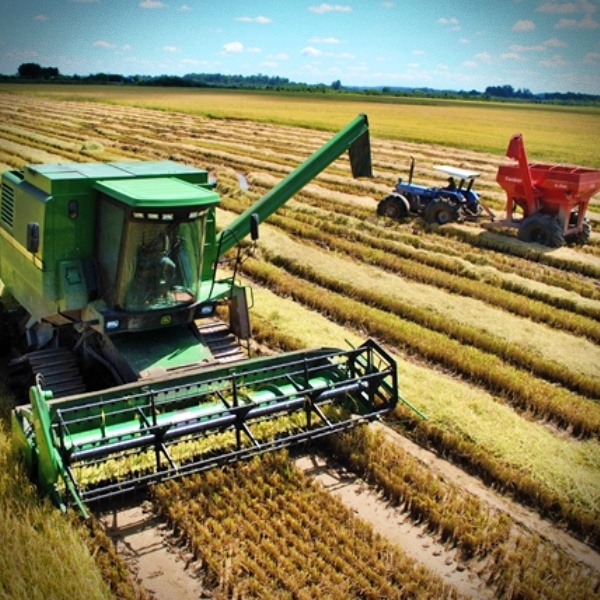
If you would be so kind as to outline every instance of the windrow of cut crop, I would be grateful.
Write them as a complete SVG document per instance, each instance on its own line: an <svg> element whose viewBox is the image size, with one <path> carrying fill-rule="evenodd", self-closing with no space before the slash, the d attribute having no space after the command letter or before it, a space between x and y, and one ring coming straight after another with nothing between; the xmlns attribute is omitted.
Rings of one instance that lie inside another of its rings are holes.
<svg viewBox="0 0 600 600"><path fill-rule="evenodd" d="M348 324L394 346L405 349L461 375L474 382L485 386L494 393L499 394L514 406L544 419L550 419L563 428L570 428L574 435L595 436L600 435L600 412L597 404L537 378L531 377L526 370L507 364L498 357L461 343L442 334L401 318L386 311L368 306L343 294L337 293L304 280L300 280L274 265L249 260L243 267L243 271L250 277L263 283L279 295L289 295L297 301L317 310L341 324Z"/></svg>
<svg viewBox="0 0 600 600"><path fill-rule="evenodd" d="M598 572L578 565L563 551L554 547L546 540L534 535L519 535L515 540L507 541L496 549L489 575L488 581L497 591L500 598L518 598L524 600L558 600L571 599L588 600L600 598L600 583Z"/></svg>
<svg viewBox="0 0 600 600"><path fill-rule="evenodd" d="M399 317L409 320L426 328L443 334L462 343L495 355L522 369L526 369L537 377L559 384L579 394L594 399L600 399L600 381L569 369L553 361L545 359L524 347L490 334L483 330L448 318L430 309L412 305L392 296L384 294L376 290L361 288L340 282L337 278L324 274L291 259L263 251L263 255L273 264L284 269L290 274L361 302L368 306L389 311Z"/></svg>
<svg viewBox="0 0 600 600"><path fill-rule="evenodd" d="M394 240L383 239L375 233L368 235L339 225L333 220L307 218L303 215L289 214L284 210L271 221L281 227L283 220L292 231L291 218L300 223L293 233L301 229L306 231L305 236L319 240L336 249L358 258L366 258L366 262L374 262L385 268L416 280L442 287L456 293L466 294L519 315L589 337L595 341L600 341L600 310L576 302L564 297L538 291L513 281L492 275L487 275L479 270L470 270L463 261L435 252L424 251ZM414 270L415 263L419 265L418 274Z"/></svg>
<svg viewBox="0 0 600 600"><path fill-rule="evenodd" d="M328 233L336 225L322 220L316 225L289 215L284 208L279 214L270 215L269 222L290 234L339 251L374 266L378 266L407 278L479 300L520 316L583 336L593 341L600 342L600 322L587 316L556 308L549 309L548 304L479 280L456 262L442 256L420 252L408 246L374 238L366 239L356 232L347 232ZM224 208L242 212L238 203L225 201ZM579 311L587 312L587 308L578 304L572 304ZM556 303L564 303L564 299L555 299ZM522 287L522 293L528 293L528 288Z"/></svg>
<svg viewBox="0 0 600 600"><path fill-rule="evenodd" d="M600 292L594 284L597 277L597 270L592 268L587 281L582 281L580 270L589 271L589 265L585 265L571 274L572 261L554 257L550 260L539 260L545 255L537 249L533 250L525 244L525 250L514 248L514 239L491 234L485 236L494 237L495 241L482 237L480 233L465 232L448 226L428 226L414 217L409 225L411 233L403 232L402 225L385 219L382 227L380 218L375 220L375 208L369 209L359 205L352 205L305 189L295 197L304 204L322 211L328 211L335 215L343 215L347 222L352 220L351 225L356 229L370 233L377 239L385 239L403 243L420 250L427 250L438 253L451 255L476 264L481 264L482 255L473 256L473 249L478 248L492 250L483 257L486 265L494 266L500 271L522 275L526 272L528 278L578 293L585 297L600 298ZM568 299L551 298L546 294L529 290L533 298L555 303L559 307L570 310L573 305ZM501 284L508 290L514 289L520 293L525 292L514 283L504 279ZM324 187L324 191L328 189L336 189L349 193L345 180L342 185ZM252 180L254 194L257 188L267 190L256 176ZM539 267L540 261L560 273L547 273ZM424 226L428 236L416 235L414 230L419 230ZM337 230L337 234L345 238L351 233ZM465 235L448 235L448 230ZM438 237L444 238L441 242Z"/></svg>
<svg viewBox="0 0 600 600"><path fill-rule="evenodd" d="M442 539L450 540L467 553L492 554L489 570L490 581L500 597L524 598L585 599L595 597L599 588L598 574L581 564L549 542L532 533L510 534L513 526L507 514L491 512L475 497L457 486L435 476L432 471L392 442L387 442L381 432L374 432L366 428L360 429L326 438L322 443L328 455L332 455L368 482L382 490L386 497L409 512L413 518L424 519L430 529L441 532Z"/></svg>
<svg viewBox="0 0 600 600"><path fill-rule="evenodd" d="M214 587L217 597L242 597L253 598L280 597L292 593L297 599L362 597L369 598L457 598L456 591L372 531L371 527L358 519L338 500L330 495L295 468L284 451L230 467L158 486L153 490L157 508L189 543L195 555L205 566L205 581Z"/></svg>
<svg viewBox="0 0 600 600"><path fill-rule="evenodd" d="M387 420L388 424L417 442L438 452L483 480L487 484L512 496L517 500L538 510L541 515L559 524L563 524L580 538L596 548L600 548L600 516L591 510L569 500L544 483L516 467L499 458L468 437L445 429L432 422L417 418L407 409L399 404L393 418Z"/></svg>
<svg viewBox="0 0 600 600"><path fill-rule="evenodd" d="M537 510L543 516L567 528L580 538L596 548L600 548L600 517L592 511L570 500L543 481L532 477L517 466L513 466L477 443L470 438L453 429L445 428L429 420L423 420L402 404L398 404L394 415L386 417L386 422L400 433L433 450L479 478L490 486ZM298 339L275 329L271 323L257 315L253 315L253 333L255 340L283 351L293 351L302 349L303 345Z"/></svg>
<svg viewBox="0 0 600 600"><path fill-rule="evenodd" d="M437 234L460 239L478 247L509 253L522 258L568 271L572 273L577 273L597 280L600 279L600 268L593 264L586 262L565 259L554 255L546 250L541 249L530 244L519 244L509 243L500 235L491 235L483 236L478 232L473 232L450 226L434 228Z"/></svg>
<svg viewBox="0 0 600 600"><path fill-rule="evenodd" d="M386 441L382 433L366 428L359 429L323 439L322 446L326 455L336 459L370 483L383 491L387 499L404 508L415 521L424 523L431 532L439 534L443 542L450 542L460 548L467 558L477 555L481 558L508 539L512 525L510 518L504 514L490 511L477 497L466 492L460 487L437 476L427 467L397 445Z"/></svg>

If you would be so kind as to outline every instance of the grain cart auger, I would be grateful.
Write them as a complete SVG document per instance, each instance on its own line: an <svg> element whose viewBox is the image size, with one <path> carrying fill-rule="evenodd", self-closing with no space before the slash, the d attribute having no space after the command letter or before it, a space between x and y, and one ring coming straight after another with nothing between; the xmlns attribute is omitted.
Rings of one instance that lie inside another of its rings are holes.
<svg viewBox="0 0 600 600"><path fill-rule="evenodd" d="M585 215L590 199L600 188L600 170L582 167L528 162L521 133L515 134L510 141L505 155L514 162L499 167L496 179L506 192L506 218L492 223L483 223L484 228L505 227L517 228L517 236L521 241L538 243L551 247L560 247L566 243L583 245L589 241L592 227Z"/></svg>
<svg viewBox="0 0 600 600"><path fill-rule="evenodd" d="M162 481L313 439L369 421L393 409L398 399L396 367L391 357L372 340L350 350L323 348L267 357L246 358L235 342L251 337L246 288L235 279L236 267L245 256L239 244L248 234L258 237L258 225L347 149L355 176L371 176L368 121L361 114L224 230L218 232L215 220L219 198L205 171L171 161L45 164L3 173L0 203L0 288L2 296L0 348L12 347L9 376L27 390L29 403L16 407L11 415L14 444L39 488L61 506L76 504L81 507ZM229 307L229 327L219 335L218 306ZM227 252L230 269L217 276L217 266ZM237 255L228 252L238 245Z"/></svg>

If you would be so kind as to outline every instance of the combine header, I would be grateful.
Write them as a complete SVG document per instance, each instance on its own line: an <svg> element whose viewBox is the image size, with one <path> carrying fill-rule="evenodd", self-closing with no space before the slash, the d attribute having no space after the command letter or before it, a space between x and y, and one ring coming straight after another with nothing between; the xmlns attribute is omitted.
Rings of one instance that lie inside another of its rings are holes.
<svg viewBox="0 0 600 600"><path fill-rule="evenodd" d="M394 408L399 397L395 362L372 339L351 350L324 348L270 357L246 358L239 345L251 335L247 289L236 280L236 269L245 255L239 244L247 236L258 239L258 225L349 148L354 176L371 176L368 121L361 114L223 231L218 232L215 217L219 199L205 171L170 161L124 162L97 164L62 163L31 166L3 174L0 203L0 347L13 351L8 371L13 382L28 392L28 403L17 407L12 414L13 440L34 481L58 505L78 504L85 513L85 505L163 481L333 433L376 418ZM220 305L229 309L229 326L216 319ZM224 259L231 268L224 277L217 272ZM228 258L224 255L237 246L237 252Z"/></svg>

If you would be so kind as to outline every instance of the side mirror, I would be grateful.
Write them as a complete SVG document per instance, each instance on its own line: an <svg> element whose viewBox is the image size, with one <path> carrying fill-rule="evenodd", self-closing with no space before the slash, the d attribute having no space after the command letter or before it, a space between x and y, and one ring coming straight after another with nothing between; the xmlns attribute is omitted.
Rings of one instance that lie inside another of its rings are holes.
<svg viewBox="0 0 600 600"><path fill-rule="evenodd" d="M40 235L40 228L39 223L35 222L30 222L27 226L27 239L26 243L28 252L36 253L39 251Z"/></svg>
<svg viewBox="0 0 600 600"><path fill-rule="evenodd" d="M253 213L250 217L250 232L252 241L257 241L259 238L259 216L257 213Z"/></svg>

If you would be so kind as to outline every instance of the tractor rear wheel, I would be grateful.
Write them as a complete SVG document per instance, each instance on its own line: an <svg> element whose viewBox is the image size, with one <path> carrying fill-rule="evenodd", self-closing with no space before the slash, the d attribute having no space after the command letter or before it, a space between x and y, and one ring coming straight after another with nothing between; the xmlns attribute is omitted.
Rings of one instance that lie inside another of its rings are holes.
<svg viewBox="0 0 600 600"><path fill-rule="evenodd" d="M400 197L391 195L379 202L377 209L377 215L387 217L395 220L399 220L408 216L408 212L407 208L408 202L404 203Z"/></svg>
<svg viewBox="0 0 600 600"><path fill-rule="evenodd" d="M562 247L565 243L565 239L563 229L560 223L551 215L537 213L525 219L519 228L517 235L519 240L529 243L538 243L550 247Z"/></svg>
<svg viewBox="0 0 600 600"><path fill-rule="evenodd" d="M443 225L451 222L455 222L461 220L460 207L457 205L450 199L442 197L434 200L426 206L424 213L424 218L427 223Z"/></svg>

